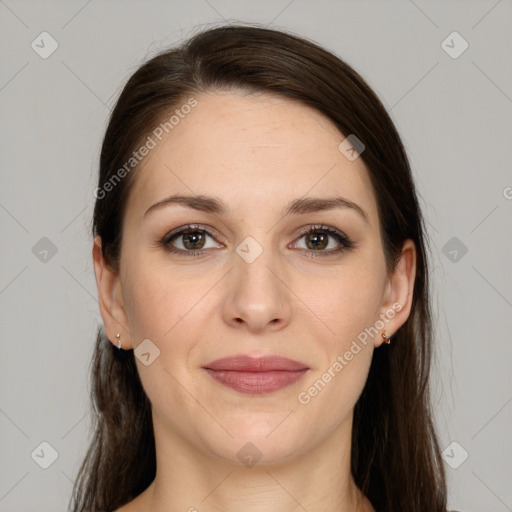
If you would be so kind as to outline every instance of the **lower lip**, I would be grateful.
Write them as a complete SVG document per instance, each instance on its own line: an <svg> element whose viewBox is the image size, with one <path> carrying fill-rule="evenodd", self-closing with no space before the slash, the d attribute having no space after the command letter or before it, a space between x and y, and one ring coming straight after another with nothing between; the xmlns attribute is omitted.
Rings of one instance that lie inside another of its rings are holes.
<svg viewBox="0 0 512 512"><path fill-rule="evenodd" d="M291 385L298 381L309 370L307 369L296 371L279 371L253 372L246 372L227 370L214 370L205 368L212 378L218 382L239 392L249 394L261 394L270 393L281 389Z"/></svg>

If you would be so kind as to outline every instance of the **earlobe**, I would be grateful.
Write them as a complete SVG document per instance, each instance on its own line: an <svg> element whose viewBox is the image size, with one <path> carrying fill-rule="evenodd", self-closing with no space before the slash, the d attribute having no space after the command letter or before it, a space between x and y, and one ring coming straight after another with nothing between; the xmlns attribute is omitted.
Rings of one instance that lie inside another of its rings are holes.
<svg viewBox="0 0 512 512"><path fill-rule="evenodd" d="M122 348L127 349L132 348L124 306L123 295L119 273L114 271L106 262L102 252L101 241L101 237L95 236L92 252L100 312L101 314L107 335L112 344L118 347L118 333L122 341Z"/></svg>
<svg viewBox="0 0 512 512"><path fill-rule="evenodd" d="M389 277L387 284L381 313L381 317L385 322L385 335L391 338L406 321L410 314L412 306L414 287L416 276L416 262L417 256L415 243L410 239L408 239L403 243L401 254L398 262L395 268ZM381 341L386 342L383 336Z"/></svg>

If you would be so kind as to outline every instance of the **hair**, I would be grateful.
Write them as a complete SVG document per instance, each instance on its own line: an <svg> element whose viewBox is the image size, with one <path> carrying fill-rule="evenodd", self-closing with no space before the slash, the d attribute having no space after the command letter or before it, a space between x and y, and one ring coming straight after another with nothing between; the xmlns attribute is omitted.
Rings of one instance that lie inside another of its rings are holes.
<svg viewBox="0 0 512 512"><path fill-rule="evenodd" d="M360 156L367 167L377 202L383 248L388 272L396 267L404 241L409 238L416 244L417 262L411 312L407 320L394 335L392 344L375 351L365 386L355 406L351 447L351 471L357 485L378 511L446 512L447 484L430 403L429 378L433 347L433 334L429 291L426 230L405 149L394 125L384 106L366 82L350 65L315 43L293 34L252 24L238 24L202 30L178 46L161 52L141 65L126 83L111 113L101 149L98 190L109 190L108 194L97 195L92 222L93 236L100 235L104 260L114 270L119 269L124 213L136 172L129 172L112 187L106 186L157 126L192 95L220 91L241 91L276 94L312 107L329 118L344 136L355 135L366 146ZM111 511L131 501L148 487L156 476L156 456L150 402L141 385L132 350L117 351L100 326L91 363L93 418L93 436L74 485L71 507L74 512Z"/></svg>

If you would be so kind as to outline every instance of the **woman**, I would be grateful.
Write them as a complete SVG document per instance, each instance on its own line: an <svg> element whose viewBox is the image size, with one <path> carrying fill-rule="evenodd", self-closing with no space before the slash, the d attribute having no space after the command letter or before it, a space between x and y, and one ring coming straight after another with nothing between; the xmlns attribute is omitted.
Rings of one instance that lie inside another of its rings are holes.
<svg viewBox="0 0 512 512"><path fill-rule="evenodd" d="M96 411L93 439L74 487L73 511L266 510L422 511L446 512L446 478L431 412L428 384L432 345L432 332L424 226L406 153L396 129L375 93L350 66L310 41L280 31L241 25L209 29L146 62L128 81L112 113L103 142L93 224L93 256L103 328L99 329L92 367L92 396Z"/></svg>

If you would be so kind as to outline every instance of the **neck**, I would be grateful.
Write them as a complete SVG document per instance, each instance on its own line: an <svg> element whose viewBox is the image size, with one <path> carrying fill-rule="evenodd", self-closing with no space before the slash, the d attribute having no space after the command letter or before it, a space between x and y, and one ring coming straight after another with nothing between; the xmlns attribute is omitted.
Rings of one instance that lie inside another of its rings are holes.
<svg viewBox="0 0 512 512"><path fill-rule="evenodd" d="M166 512L177 510L192 512L217 512L231 510L243 510L247 512L294 512L335 510L341 512L376 512L371 504L356 486L350 471L350 442L352 418L326 440L322 445L295 457L279 462L263 464L258 463L250 467L214 455L191 445L184 439L169 430L153 412L157 461L157 473L154 481L137 500L141 512Z"/></svg>

